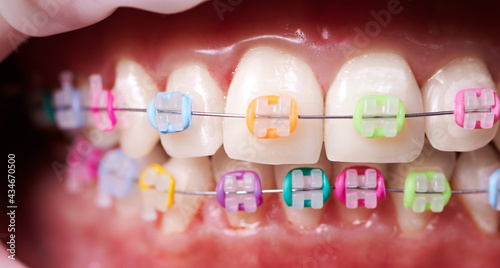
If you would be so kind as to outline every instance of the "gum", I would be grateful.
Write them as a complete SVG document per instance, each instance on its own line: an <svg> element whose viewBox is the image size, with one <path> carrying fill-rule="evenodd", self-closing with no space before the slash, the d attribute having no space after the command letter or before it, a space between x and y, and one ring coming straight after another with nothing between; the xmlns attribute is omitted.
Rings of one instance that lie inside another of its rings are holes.
<svg viewBox="0 0 500 268"><path fill-rule="evenodd" d="M297 229L286 223L285 215L279 205L278 196L270 200L270 210L263 213L269 214L255 230L231 229L225 221L224 211L213 197L207 199L185 234L167 236L160 234L154 223L144 223L139 217L129 218L117 215L111 210L100 210L90 205L94 194L91 188L77 196L66 194L62 186L53 179L49 170L42 170L44 180L33 186L35 198L24 205L32 210L23 212L30 215L30 223L26 226L31 232L19 232L19 257L31 266L41 260L51 267L88 267L93 261L105 267L119 267L123 266L146 267L166 266L171 267L191 267L198 265L205 267L284 267L329 267L346 265L380 267L440 267L444 266L463 267L494 267L499 260L500 243L498 237L483 237L475 229L471 220L463 216L463 210L453 196L446 210L435 218L425 232L415 236L408 237L398 232L393 210L386 204L382 204L366 222L356 225L341 220L331 206L326 207L322 224L314 230L306 231ZM45 250L33 250L42 242ZM46 206L51 210L39 210Z"/></svg>
<svg viewBox="0 0 500 268"><path fill-rule="evenodd" d="M17 56L23 63L26 73L40 72L50 85L57 86L58 72L69 67L77 74L87 77L92 73L101 73L106 88L112 88L116 61L125 56L137 61L146 68L161 88L165 88L167 75L176 67L188 61L195 61L207 64L212 75L223 90L227 90L235 68L242 55L250 48L257 45L268 45L277 47L285 52L301 57L310 64L324 90L328 88L343 63L358 54L373 51L385 51L399 54L407 59L420 85L442 65L456 57L466 55L481 57L485 60L495 80L500 80L500 55L496 49L500 44L500 36L491 34L491 25L500 25L500 18L487 5L476 8L449 2L454 8L449 10L444 2L440 4L400 1L400 5L403 9L400 14L392 14L389 22L385 28L379 24L380 32L372 37L360 38L362 32L376 19L370 12L380 12L387 9L387 1L369 1L338 4L328 0L311 6L307 3L281 0L270 3L263 1L245 1L231 11L225 12L222 23L211 2L184 13L168 16L129 9L120 9L101 23L76 31L45 38L30 39ZM57 51L58 57L53 58L51 51ZM283 23L293 18L293 22Z"/></svg>

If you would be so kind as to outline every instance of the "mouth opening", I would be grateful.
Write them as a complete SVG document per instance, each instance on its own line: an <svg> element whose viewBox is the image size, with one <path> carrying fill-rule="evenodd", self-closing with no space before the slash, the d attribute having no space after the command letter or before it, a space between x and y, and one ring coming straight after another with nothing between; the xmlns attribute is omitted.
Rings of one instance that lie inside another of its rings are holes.
<svg viewBox="0 0 500 268"><path fill-rule="evenodd" d="M461 194L452 190L489 190L490 177L500 168L498 128L494 114L499 77L500 41L492 26L498 25L493 2L487 8L457 3L447 5L406 1L317 2L287 1L225 1L215 0L180 13L168 15L121 7L103 21L82 29L43 38L31 38L1 64L3 121L8 128L2 147L16 156L16 194L15 263L35 267L191 267L196 265L238 267L338 267L345 266L398 267L445 266L468 267L496 267L500 259L499 215L489 193ZM61 130L69 120L56 107L52 116L44 110L42 89L52 94L49 104L54 105L62 71L71 69L73 86L81 97L81 129ZM114 121L106 117L114 111L103 109L109 97L93 98L94 91L112 97L114 107L138 109L142 112L116 111ZM461 95L464 116L457 119L456 96ZM407 181L414 183L413 200L407 199ZM349 116L343 119L304 119L315 116ZM176 112L164 118L161 109L173 106ZM184 118L184 107L200 114ZM244 118L208 116L202 114L240 115ZM9 238L2 237L9 256ZM102 121L102 132L94 120ZM437 116L416 116L434 112ZM149 115L156 108L161 112Z"/></svg>

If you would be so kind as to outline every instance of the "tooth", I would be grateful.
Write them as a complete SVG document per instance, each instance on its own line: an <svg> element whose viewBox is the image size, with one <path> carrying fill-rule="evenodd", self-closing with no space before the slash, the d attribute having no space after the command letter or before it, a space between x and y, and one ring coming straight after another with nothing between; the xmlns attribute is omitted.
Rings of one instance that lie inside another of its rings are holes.
<svg viewBox="0 0 500 268"><path fill-rule="evenodd" d="M489 145L474 151L462 153L459 157L457 163L454 177L452 184L452 189L488 189L488 180L490 175L496 170L500 168L500 160L496 151ZM484 234L493 234L497 232L499 227L499 214L491 207L487 201L487 195L483 194L471 195L462 194L457 196L476 225Z"/></svg>
<svg viewBox="0 0 500 268"><path fill-rule="evenodd" d="M102 132L101 130L97 129L94 127L85 127L83 131L84 134L94 146L105 149L111 148L118 144L119 140L119 132L115 130L107 132Z"/></svg>
<svg viewBox="0 0 500 268"><path fill-rule="evenodd" d="M389 95L399 98L404 105L406 113L417 113L423 111L422 100L418 86L412 73L406 61L398 55L386 53L371 53L352 59L343 66L334 81L327 94L325 115L353 115L356 104L361 97L374 94ZM325 121L325 146L328 158L331 161L387 163L392 162L408 162L413 160L420 154L424 141L424 122L422 118L405 119L402 128L395 137L380 137L371 139L362 136L354 129L353 120L335 119Z"/></svg>
<svg viewBox="0 0 500 268"><path fill-rule="evenodd" d="M463 89L482 88L490 88L495 90L495 86L487 68L483 61L479 59L471 57L466 57L453 60L438 71L422 86L422 93L424 104L424 108L425 112L438 111L454 110L454 102L456 93ZM494 136L497 131L498 123L489 129L481 129L471 130L465 129L457 125L453 115L447 115L445 116L434 116L425 118L425 130L426 134L434 148L443 151L469 151L477 149L487 144Z"/></svg>
<svg viewBox="0 0 500 268"><path fill-rule="evenodd" d="M244 55L237 68L227 95L226 112L231 113L245 114L250 103L257 97L265 95L289 95L296 100L299 115L323 115L323 100L322 91L310 67L302 60L267 47L259 47L251 50ZM272 139L258 139L249 132L245 119L237 118L224 118L224 124L223 137L224 147L229 157L233 159L268 164L284 164L317 163L322 146L323 134L323 120L298 120L296 130L288 136Z"/></svg>
<svg viewBox="0 0 500 268"><path fill-rule="evenodd" d="M191 124L187 130L177 133L173 133L161 134L161 142L167 153L173 157L196 157L213 155L218 150L222 143L222 118L193 116ZM198 65L188 65L174 71L169 77L166 92L180 92L191 97L193 111L197 111L221 113L224 111L224 96L222 92L210 75L207 69Z"/></svg>
<svg viewBox="0 0 500 268"><path fill-rule="evenodd" d="M335 197L335 193L332 191L331 199L335 200L334 202L336 207L335 209L339 211L340 218L344 221L353 224L351 225L367 224L371 216L383 203L377 205L377 209L369 209L364 206L359 206L355 209L350 209L346 207L346 205L341 202ZM387 174L388 164L380 164L372 163L370 164L364 163L333 162L333 173L335 176L330 179L330 184L334 186L336 182L338 176L344 169L355 166L366 166L377 169L383 174Z"/></svg>
<svg viewBox="0 0 500 268"><path fill-rule="evenodd" d="M137 183L134 182L131 193L126 196L122 198L117 198L115 207L117 214L123 217L131 217L139 215L141 208L141 201L140 190ZM134 174L134 178L138 179L141 173L149 164L154 163L158 163L163 164L168 160L167 156L160 146L156 146L145 156L134 160L136 166Z"/></svg>
<svg viewBox="0 0 500 268"><path fill-rule="evenodd" d="M390 175L386 180L386 181L390 188L404 189L406 177L412 172L417 171L421 172L432 171L443 173L448 181L450 180L456 161L456 153L452 152L445 152L439 151L433 148L427 140L420 155L415 161L408 163L395 164L390 166ZM432 211L426 211L422 213L417 213L412 210L405 207L404 204L404 195L401 193L393 193L391 196L396 209L397 218L400 230L406 234L415 234L419 233L425 229L434 215Z"/></svg>
<svg viewBox="0 0 500 268"><path fill-rule="evenodd" d="M208 157L200 157L196 158L172 158L163 166L167 171L172 174L176 181L175 188L177 190L208 191L213 191L215 187L214 179L212 177L212 171L210 161ZM206 196L194 195L186 195L176 194L174 198L174 205L168 210L164 214L162 218L161 228L163 233L168 234L180 233L186 230L199 210Z"/></svg>
<svg viewBox="0 0 500 268"><path fill-rule="evenodd" d="M158 90L156 85L152 78L147 74L143 67L135 62L128 60L122 60L117 64L115 86L113 90L116 106L132 108L146 108L153 97ZM140 112L126 112L127 123L128 127L120 130L120 144L124 154L132 158L139 158L148 154L158 142L159 134L155 129L151 127L147 119L146 113Z"/></svg>
<svg viewBox="0 0 500 268"><path fill-rule="evenodd" d="M280 195L280 200L288 220L295 226L302 229L309 229L317 227L320 223L327 203L324 203L322 209L314 209L311 207L305 207L301 209L296 209L291 206L287 206L284 201L283 195ZM327 177L330 177L332 173L332 165L327 159L323 149L320 156L320 158L317 163L313 164L297 165L298 164L288 165L280 165L274 167L274 177L276 181L277 189L283 189L283 183L286 176L291 170L298 168L318 168L323 170ZM330 199L334 197L330 194Z"/></svg>
<svg viewBox="0 0 500 268"><path fill-rule="evenodd" d="M85 112L84 114L86 123L83 129L83 133L94 146L105 149L114 147L119 141L119 134L117 130L110 131L104 132L96 128L90 112ZM89 81L88 77L76 76L75 81L76 86L82 93L82 102L84 106L89 106L90 102L90 94Z"/></svg>
<svg viewBox="0 0 500 268"><path fill-rule="evenodd" d="M274 179L273 168L272 166L268 165L229 159L224 150L220 149L212 158L212 165L215 176L214 178L216 182L226 173L239 170L249 170L257 173L261 181L261 189L275 189L276 187ZM270 195L263 195L263 202L261 206L257 208L257 211L252 213L244 211L239 211L235 213L226 213L230 227L249 227L254 228L259 225L263 216L268 210Z"/></svg>

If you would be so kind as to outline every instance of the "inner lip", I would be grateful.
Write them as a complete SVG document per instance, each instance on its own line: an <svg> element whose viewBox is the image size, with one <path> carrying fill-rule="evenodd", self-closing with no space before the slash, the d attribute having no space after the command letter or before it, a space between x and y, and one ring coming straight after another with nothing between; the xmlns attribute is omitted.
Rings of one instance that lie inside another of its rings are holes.
<svg viewBox="0 0 500 268"><path fill-rule="evenodd" d="M267 212L261 228L246 230L232 229L218 219L224 218L223 213L214 199L207 200L186 234L165 238L151 231L156 228L137 219L123 219L92 207L92 192L88 191L77 197L65 194L61 185L51 178L50 161L37 159L45 149L51 149L51 159L63 159L65 152L62 143L49 137L44 144L32 142L34 130L22 124L15 133L23 133L25 148L35 148L35 154L19 151L18 155L27 154L34 167L32 171L45 179L20 188L34 195L24 199L29 210L21 214L20 222L29 222L31 218L39 219L41 224L21 226L19 256L29 264L33 265L44 257L35 247L49 237L56 244L48 248L52 268L69 264L82 265L63 256L80 257L69 249L82 247L99 263L110 257L115 266L124 265L140 266L166 264L177 266L211 265L238 266L294 266L304 267L353 265L396 266L442 266L446 265L465 266L478 264L485 267L494 267L500 247L498 236L485 238L477 232L464 232L475 228L457 200L452 199L444 212L436 216L430 225L431 229L416 237L405 237L398 234L392 209L383 203L368 221L357 225L349 225L339 219L336 211L327 208L321 226L311 233L290 228L281 210L271 209ZM315 7L297 2L276 1L271 4L256 1L243 4L228 14L222 23L209 3L182 14L166 16L127 9L119 10L106 21L79 31L41 39L32 39L14 58L26 77L34 73L40 73L46 85L57 87L58 72L69 67L82 77L96 72L105 75L106 88L112 88L115 62L120 58L127 55L145 66L161 88L165 87L168 72L184 61L193 59L207 63L212 74L222 88L227 89L238 61L246 50L255 45L281 45L288 52L303 58L311 65L323 89L327 89L341 65L350 57L341 52L342 44L353 44L356 27L362 27L374 19L368 15L370 10L383 10L387 3L342 4L342 9L331 3L317 3ZM445 10L431 3L404 2L403 16L395 15L393 19L399 22L388 25L359 52L389 50L405 56L415 73L417 81L421 84L443 63L461 55L477 55L486 61L494 79L498 81L499 37L491 37L491 25L498 25L496 15L478 9L464 13L469 7L461 6L454 10ZM271 208L279 207L278 195L270 199ZM55 59L45 52L57 50L60 55ZM237 257L227 257L227 252L242 253ZM41 201L48 212L34 205ZM88 248L97 248L105 251L98 254ZM421 251L420 247L427 247L437 251ZM276 242L280 247L262 247ZM459 16L471 16L473 22L466 20ZM126 253L128 257L122 260L117 257ZM7 143L7 148L20 149ZM92 263L87 258L80 263ZM5 122L13 122L7 115ZM19 136L11 139L20 142ZM387 250L379 245L389 245ZM195 25L207 25L200 29ZM117 232L105 233L117 228ZM122 234L129 234L124 240ZM99 218L98 222L89 219ZM65 248L59 245L70 244Z"/></svg>

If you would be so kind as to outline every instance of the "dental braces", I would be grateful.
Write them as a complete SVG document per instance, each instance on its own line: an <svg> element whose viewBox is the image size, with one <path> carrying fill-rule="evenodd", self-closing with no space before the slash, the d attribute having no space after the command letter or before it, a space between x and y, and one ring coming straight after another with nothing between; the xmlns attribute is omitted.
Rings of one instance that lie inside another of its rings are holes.
<svg viewBox="0 0 500 268"><path fill-rule="evenodd" d="M196 195L215 196L220 205L230 212L242 211L255 212L263 202L262 194L282 194L286 205L298 210L307 207L321 209L332 193L350 210L362 206L373 209L386 198L386 192L404 193L404 206L418 213L428 210L436 213L443 211L452 194L488 194L488 203L496 210L500 212L499 185L500 169L492 173L488 179L489 189L470 189L452 190L444 174L439 171L422 171L412 172L407 176L404 189L386 188L383 175L378 169L368 166L354 166L346 168L336 177L335 185L330 186L326 173L320 168L303 167L290 170L284 178L282 189L262 189L259 174L250 170L236 170L226 173L219 179L215 191L187 190L175 190L175 177L159 164L151 164L143 170L138 178L133 174L137 174L135 159L128 158L119 148L104 153L94 147L92 152L85 156L80 156L83 164L77 166L78 170L71 168L67 170L68 184L88 183L97 178L97 196L95 202L98 207L105 208L111 206L114 198L122 198L131 193L134 184L138 183L141 194L143 211L142 218L147 221L157 219L157 211L166 212L174 203L174 195ZM82 142L89 143L80 137L75 141L74 148L80 147Z"/></svg>
<svg viewBox="0 0 500 268"><path fill-rule="evenodd" d="M122 112L142 112L147 113L148 120L153 128L164 134L184 131L190 126L192 116L199 116L233 118L245 118L248 129L257 139L269 139L289 136L296 129L298 119L352 119L354 127L360 135L368 138L381 137L395 137L402 128L405 118L409 118L450 115L454 114L456 124L465 129L490 129L497 122L500 116L500 99L494 89L486 88L463 89L456 94L454 102L454 110L416 113L406 113L403 102L398 97L387 95L368 95L359 99L355 107L353 115L299 115L296 101L290 95L270 95L257 97L249 105L246 114L192 111L192 102L190 96L177 92L158 92L151 101L147 108L114 107L122 101L115 99L110 90L103 89L101 75L90 75L90 106L83 106L81 93L72 84L72 74L64 71L61 75L61 88L55 92L53 99L44 97L43 106L48 118L54 119L61 129L77 129L83 127L84 123L83 111L91 112L96 127L103 131L112 131L119 121L115 111ZM122 127L127 125L125 117L121 117Z"/></svg>

